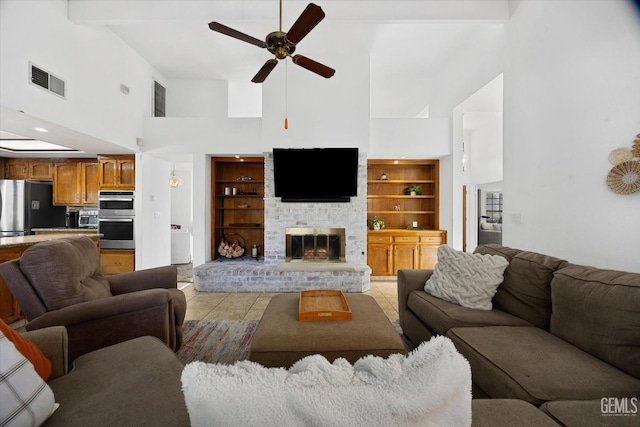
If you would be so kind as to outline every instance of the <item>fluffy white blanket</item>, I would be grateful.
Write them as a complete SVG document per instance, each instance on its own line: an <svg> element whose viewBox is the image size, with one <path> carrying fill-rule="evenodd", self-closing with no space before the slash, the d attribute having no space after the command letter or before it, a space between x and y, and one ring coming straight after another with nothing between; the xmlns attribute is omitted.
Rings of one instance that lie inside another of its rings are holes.
<svg viewBox="0 0 640 427"><path fill-rule="evenodd" d="M194 362L187 365L182 374L182 386L192 426L263 426L276 425L285 427L316 426L368 426L471 426L471 367L448 338L440 336L423 343L407 356L393 355L386 359L369 355L352 365L344 359L338 359L332 364L319 354L303 358L288 370L281 368L266 368L251 361L240 361L231 366Z"/></svg>

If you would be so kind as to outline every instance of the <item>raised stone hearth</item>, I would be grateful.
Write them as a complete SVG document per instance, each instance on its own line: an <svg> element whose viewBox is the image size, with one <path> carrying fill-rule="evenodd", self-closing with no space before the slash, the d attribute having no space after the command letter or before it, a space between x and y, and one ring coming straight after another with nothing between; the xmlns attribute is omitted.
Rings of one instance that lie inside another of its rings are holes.
<svg viewBox="0 0 640 427"><path fill-rule="evenodd" d="M268 264L250 259L243 259L209 263L194 267L194 288L199 291L232 292L295 292L314 289L338 289L344 292L367 292L370 288L370 269L367 265L359 267L346 263L286 263L278 265Z"/></svg>

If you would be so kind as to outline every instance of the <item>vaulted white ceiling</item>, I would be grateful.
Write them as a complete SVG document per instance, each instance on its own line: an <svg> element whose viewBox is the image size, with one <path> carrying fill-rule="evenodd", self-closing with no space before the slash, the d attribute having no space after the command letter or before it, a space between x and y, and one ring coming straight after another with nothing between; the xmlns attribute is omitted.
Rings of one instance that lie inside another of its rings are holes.
<svg viewBox="0 0 640 427"><path fill-rule="evenodd" d="M447 94L456 97L455 90L443 91L437 86L442 83L441 73L448 72L447 65L455 62L457 57L465 55L487 39L487 35L500 31L509 14L508 0L416 0L412 1L316 0L326 14L325 18L298 46L296 52L330 66L333 53L347 48L357 54L366 52L370 55L371 117L424 117L424 110L447 110L460 99L447 99ZM69 20L80 24L106 25L168 79L216 79L248 82L271 55L267 50L212 31L208 27L209 22L216 21L259 39L279 29L279 0L228 1L186 0L69 0ZM309 0L282 0L282 29L286 32L308 4Z"/></svg>

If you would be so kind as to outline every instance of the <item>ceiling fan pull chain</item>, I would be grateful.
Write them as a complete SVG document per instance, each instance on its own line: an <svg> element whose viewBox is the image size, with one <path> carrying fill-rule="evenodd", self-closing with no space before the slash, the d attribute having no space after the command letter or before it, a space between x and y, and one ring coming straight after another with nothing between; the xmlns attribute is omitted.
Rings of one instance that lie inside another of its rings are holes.
<svg viewBox="0 0 640 427"><path fill-rule="evenodd" d="M288 61L285 60L285 114L284 125L284 129L288 129L288 117L287 119L288 113Z"/></svg>

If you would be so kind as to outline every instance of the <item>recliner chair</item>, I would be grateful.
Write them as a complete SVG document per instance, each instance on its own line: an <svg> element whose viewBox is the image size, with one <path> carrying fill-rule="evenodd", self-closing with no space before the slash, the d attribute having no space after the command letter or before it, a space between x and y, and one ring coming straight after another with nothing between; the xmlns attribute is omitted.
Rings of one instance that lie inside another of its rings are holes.
<svg viewBox="0 0 640 427"><path fill-rule="evenodd" d="M175 266L166 266L103 277L96 245L87 237L80 236L56 239L36 244L25 251L20 258L0 264L0 272L20 306L27 320L26 330L30 331L51 326L66 326L69 339L69 363L79 356L97 349L142 336L155 336L176 352L182 344L182 326L186 310L186 299L184 293L177 289L177 271Z"/></svg>

